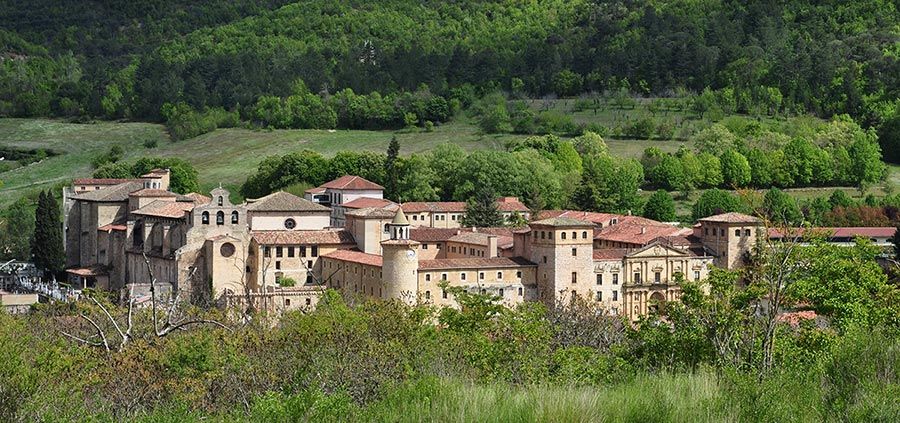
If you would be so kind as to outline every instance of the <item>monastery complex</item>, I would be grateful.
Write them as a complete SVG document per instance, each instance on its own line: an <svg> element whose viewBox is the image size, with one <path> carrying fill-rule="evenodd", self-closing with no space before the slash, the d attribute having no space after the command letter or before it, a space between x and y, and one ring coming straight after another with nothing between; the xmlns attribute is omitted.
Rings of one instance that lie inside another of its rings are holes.
<svg viewBox="0 0 900 423"><path fill-rule="evenodd" d="M551 304L578 296L597 302L612 313L635 319L680 298L679 281L705 279L713 265L731 269L741 266L764 229L759 218L733 212L702 219L689 229L634 216L562 210L544 211L536 216L514 196L497 199L498 210L510 221L525 219L529 224L520 228L464 228L465 202L417 202L398 204L383 198L383 187L357 176L344 176L306 192L303 198L282 191L234 205L227 190L218 187L208 195L169 192L169 170L157 169L137 179L76 179L64 195L66 263L71 284L145 296L152 278L160 291L179 292L183 298L208 298L232 305L249 302L274 312L313 308L325 287L372 297L455 306L454 296L441 286L458 286L468 291L495 294L508 306L528 300Z"/></svg>

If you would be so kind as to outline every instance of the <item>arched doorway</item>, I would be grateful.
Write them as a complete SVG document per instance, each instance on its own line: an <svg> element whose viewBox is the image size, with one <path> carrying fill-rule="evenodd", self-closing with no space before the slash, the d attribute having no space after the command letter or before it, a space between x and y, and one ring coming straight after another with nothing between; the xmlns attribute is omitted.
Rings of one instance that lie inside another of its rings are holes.
<svg viewBox="0 0 900 423"><path fill-rule="evenodd" d="M648 311L655 314L664 315L665 313L665 297L663 293L659 292L654 292L650 297L649 302Z"/></svg>

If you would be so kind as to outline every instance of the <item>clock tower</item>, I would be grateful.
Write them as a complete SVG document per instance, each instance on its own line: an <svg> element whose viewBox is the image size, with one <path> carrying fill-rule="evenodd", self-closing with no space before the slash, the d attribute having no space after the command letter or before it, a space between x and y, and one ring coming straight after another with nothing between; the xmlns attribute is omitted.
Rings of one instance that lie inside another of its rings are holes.
<svg viewBox="0 0 900 423"><path fill-rule="evenodd" d="M391 223L387 225L391 239L381 242L383 259L382 272L382 283L385 288L383 291L385 299L396 298L413 305L417 300L418 288L418 256L420 243L409 239L410 231L410 224L401 208L399 208Z"/></svg>

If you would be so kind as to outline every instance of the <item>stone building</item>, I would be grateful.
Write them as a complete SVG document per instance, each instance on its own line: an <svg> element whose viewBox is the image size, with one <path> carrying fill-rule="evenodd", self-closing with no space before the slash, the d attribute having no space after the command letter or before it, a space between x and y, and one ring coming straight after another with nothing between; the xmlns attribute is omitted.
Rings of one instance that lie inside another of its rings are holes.
<svg viewBox="0 0 900 423"><path fill-rule="evenodd" d="M681 297L681 281L705 279L711 266L739 267L754 244L762 223L750 216L732 213L701 219L692 230L633 216L573 211L546 211L521 228L462 228L459 223L464 213L464 203L416 203L396 204L382 198L382 187L349 174L307 192L304 199L282 191L234 205L227 190L217 187L206 196L194 193L183 195L169 192L166 170L154 170L138 180L84 181L67 192L65 207L67 265L71 280L81 286L144 293L153 277L162 290L174 290L191 298L214 298L226 304L276 312L314 307L325 287L360 295L447 306L457 306L450 287L496 295L507 305L536 300L550 305L571 300L576 296L593 300L611 312L635 319L655 311L663 312L667 303ZM498 208L509 216L519 213L528 217L527 210L515 197L498 199Z"/></svg>

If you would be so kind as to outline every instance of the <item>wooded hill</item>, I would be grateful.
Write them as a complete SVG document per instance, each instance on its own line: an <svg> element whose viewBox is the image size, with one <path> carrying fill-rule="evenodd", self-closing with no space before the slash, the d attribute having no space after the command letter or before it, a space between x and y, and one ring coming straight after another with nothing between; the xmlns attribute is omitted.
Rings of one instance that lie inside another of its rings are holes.
<svg viewBox="0 0 900 423"><path fill-rule="evenodd" d="M0 40L4 51L0 65L0 116L85 115L159 121L163 104L184 101L199 111L206 107L236 108L255 104L260 95L288 96L299 78L314 92L351 89L358 93L412 91L427 83L433 93L453 99L455 90L470 84L482 93L499 89L531 96L576 96L584 92L627 90L636 95L663 96L685 91L699 92L708 87L734 99L735 112L751 112L776 100L785 111L809 111L823 117L846 112L866 126L876 126L895 115L900 86L898 30L900 21L896 3L888 0L841 1L739 1L717 0L637 1L536 0L532 1L420 1L390 0L380 2L313 0L291 3L280 1L90 1L10 1L0 6Z"/></svg>

